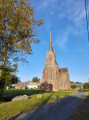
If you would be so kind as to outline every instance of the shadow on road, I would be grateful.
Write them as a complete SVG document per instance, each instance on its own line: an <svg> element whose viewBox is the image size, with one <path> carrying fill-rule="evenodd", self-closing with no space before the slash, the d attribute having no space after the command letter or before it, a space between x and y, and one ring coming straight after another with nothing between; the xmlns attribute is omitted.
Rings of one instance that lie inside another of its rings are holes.
<svg viewBox="0 0 89 120"><path fill-rule="evenodd" d="M32 115L36 113L38 111L39 111L40 108L48 102L48 100L52 97L53 93L51 94L50 94L46 100L43 100L42 98L42 104L36 109ZM18 116L22 114L22 112L20 113L14 117L8 120L15 120L19 117ZM19 119L18 118L18 120L19 120Z"/></svg>
<svg viewBox="0 0 89 120"><path fill-rule="evenodd" d="M17 116L9 120L74 120L72 119L73 113L74 115L76 111L78 106L80 105L82 101L86 96L87 95L83 92L77 92L79 93L75 93L77 94L75 95L68 96L64 98L58 99L58 95L56 98L57 98L55 101L48 103L47 102L51 97L53 94L52 94L44 101L43 102L38 108L32 111L25 113L27 114L22 114L19 116Z"/></svg>
<svg viewBox="0 0 89 120"><path fill-rule="evenodd" d="M30 116L28 114L27 119L22 119L25 120L70 120L70 117L75 113L77 106L81 103L82 99L77 97L69 96L71 97L62 98L64 99L60 99L58 100L57 98L55 102L52 102L48 104L41 107L40 107L33 112Z"/></svg>

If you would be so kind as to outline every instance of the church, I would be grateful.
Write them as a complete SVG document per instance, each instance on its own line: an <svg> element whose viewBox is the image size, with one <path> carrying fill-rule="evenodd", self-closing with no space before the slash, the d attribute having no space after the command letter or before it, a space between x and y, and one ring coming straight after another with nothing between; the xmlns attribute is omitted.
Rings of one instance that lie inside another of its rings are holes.
<svg viewBox="0 0 89 120"><path fill-rule="evenodd" d="M50 84L51 86L51 91L65 90L69 90L70 88L70 80L68 70L68 68L59 68L58 63L57 65L55 54L55 50L53 50L52 39L52 35L50 30L50 37L49 46L49 50L47 51L46 58L46 63L43 71L41 83L46 83L49 87L46 88L46 90L50 90Z"/></svg>

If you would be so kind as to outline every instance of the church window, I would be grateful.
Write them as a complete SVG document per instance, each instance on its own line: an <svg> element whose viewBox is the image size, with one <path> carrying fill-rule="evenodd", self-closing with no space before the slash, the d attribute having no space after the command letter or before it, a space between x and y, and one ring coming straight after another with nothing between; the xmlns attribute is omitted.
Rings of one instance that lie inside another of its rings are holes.
<svg viewBox="0 0 89 120"><path fill-rule="evenodd" d="M49 71L49 80L52 80L52 71Z"/></svg>

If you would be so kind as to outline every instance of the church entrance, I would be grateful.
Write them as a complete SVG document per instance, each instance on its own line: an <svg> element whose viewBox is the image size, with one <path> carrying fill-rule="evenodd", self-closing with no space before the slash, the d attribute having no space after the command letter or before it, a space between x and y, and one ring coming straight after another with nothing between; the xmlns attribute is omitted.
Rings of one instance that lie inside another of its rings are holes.
<svg viewBox="0 0 89 120"><path fill-rule="evenodd" d="M53 91L53 84L51 82L49 85L49 91Z"/></svg>

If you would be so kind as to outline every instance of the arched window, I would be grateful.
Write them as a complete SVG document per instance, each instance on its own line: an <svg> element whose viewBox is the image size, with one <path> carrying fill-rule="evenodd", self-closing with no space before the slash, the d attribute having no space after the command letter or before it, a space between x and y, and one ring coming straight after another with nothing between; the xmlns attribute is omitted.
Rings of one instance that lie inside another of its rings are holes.
<svg viewBox="0 0 89 120"><path fill-rule="evenodd" d="M49 80L52 80L52 71L49 71Z"/></svg>

